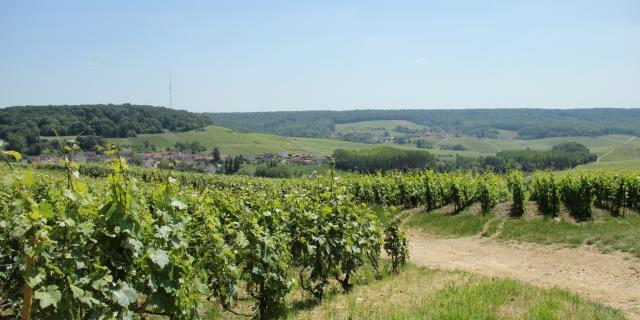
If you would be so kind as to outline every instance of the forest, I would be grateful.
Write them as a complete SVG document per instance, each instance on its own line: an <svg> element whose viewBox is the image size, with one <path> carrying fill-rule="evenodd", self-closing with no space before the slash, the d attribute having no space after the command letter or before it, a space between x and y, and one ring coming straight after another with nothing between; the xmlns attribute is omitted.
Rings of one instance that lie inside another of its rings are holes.
<svg viewBox="0 0 640 320"><path fill-rule="evenodd" d="M133 105L129 104L117 105L108 104L104 105L90 105L32 106L21 106L9 107L0 109L0 139L5 140L8 144L5 148L33 154L39 154L38 150L27 150L32 146L38 144L41 136L67 136L81 135L106 137L129 137L147 133L160 133L164 131L187 131L205 127L210 124L210 120L204 116L185 111L145 105Z"/></svg>
<svg viewBox="0 0 640 320"><path fill-rule="evenodd" d="M455 161L440 161L433 155L426 151L420 150L414 151L398 149L390 147L380 147L368 150L359 151L338 149L334 151L335 167L343 170L370 173L380 171L417 169L431 168L441 172L464 170L484 171L504 173L514 169L530 172L538 170L562 170L571 168L597 160L597 155L593 154L584 145L573 142L557 144L547 151L533 151L529 150L507 151L498 152L496 156L476 157L470 157L456 156Z"/></svg>
<svg viewBox="0 0 640 320"><path fill-rule="evenodd" d="M574 142L569 142L553 146L551 150L543 151L522 150L498 152L495 156L477 157L470 157L456 156L455 161L438 163L438 171L466 170L489 171L504 173L512 169L516 169L528 172L533 172L537 170L563 170L575 167L582 164L586 164L597 160L597 155L593 154L584 145Z"/></svg>
<svg viewBox="0 0 640 320"><path fill-rule="evenodd" d="M444 132L471 135L479 137L495 137L499 130L514 130L524 139L564 136L597 136L609 134L625 134L636 135L640 134L640 109L606 108L596 108L592 109L472 109L392 110L313 111L254 112L250 113L208 113L214 124L239 130L303 137L332 137L336 124L378 120L408 120Z"/></svg>

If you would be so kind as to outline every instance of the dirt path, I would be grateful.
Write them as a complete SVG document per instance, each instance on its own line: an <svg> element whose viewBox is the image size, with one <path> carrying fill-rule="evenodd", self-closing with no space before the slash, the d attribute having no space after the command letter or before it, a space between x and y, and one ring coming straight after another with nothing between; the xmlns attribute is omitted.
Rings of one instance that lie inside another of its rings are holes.
<svg viewBox="0 0 640 320"><path fill-rule="evenodd" d="M411 229L408 233L411 261L418 265L439 267L446 269L461 269L489 276L510 277L544 287L556 286L576 293L583 297L623 310L630 319L640 319L640 264L639 260L620 253L610 254L603 254L590 247L570 248L563 248L533 244L515 243L506 243L478 236L450 239L433 238Z"/></svg>
<svg viewBox="0 0 640 320"><path fill-rule="evenodd" d="M632 142L636 137L637 136L633 136L621 144L612 148L602 155L598 157L596 161L592 164L594 165L598 164L602 158L606 157L616 149L619 147L626 145Z"/></svg>

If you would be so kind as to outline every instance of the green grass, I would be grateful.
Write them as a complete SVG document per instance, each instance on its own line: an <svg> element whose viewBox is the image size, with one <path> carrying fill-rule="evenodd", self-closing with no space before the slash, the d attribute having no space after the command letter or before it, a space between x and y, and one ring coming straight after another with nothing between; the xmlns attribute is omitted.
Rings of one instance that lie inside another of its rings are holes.
<svg viewBox="0 0 640 320"><path fill-rule="evenodd" d="M399 126L403 126L412 129L424 129L428 127L409 121L403 120L377 120L375 121L365 121L341 124L336 124L335 133L343 133L360 132L368 132L377 136L383 136L385 131L389 133L392 136L404 136L407 134L394 130Z"/></svg>
<svg viewBox="0 0 640 320"><path fill-rule="evenodd" d="M483 238L484 237L490 237L497 233L500 227L504 220L500 219L496 218L497 219L490 220L486 225L485 229L482 233Z"/></svg>
<svg viewBox="0 0 640 320"><path fill-rule="evenodd" d="M627 252L640 258L640 215L632 212L620 217L613 217L606 211L594 209L594 220L590 221L577 223L563 219L553 219L534 214L519 218L506 218L492 214L485 215L464 211L456 215L448 214L440 210L416 213L409 217L408 226L436 235L446 237L459 237L476 235L493 236L500 240L512 240L550 245L563 245L573 247L584 245L594 245L603 252L619 251Z"/></svg>
<svg viewBox="0 0 640 320"><path fill-rule="evenodd" d="M357 149L374 148L376 145L325 139L287 137L268 134L241 132L217 126L209 126L204 131L170 132L159 134L141 134L134 138L109 138L108 142L123 145L137 145L142 146L146 141L161 148L172 147L178 142L192 142L196 141L210 149L218 146L223 154L249 154L260 155L265 152L278 152L282 151L293 152L304 152L316 154L331 154L336 148Z"/></svg>
<svg viewBox="0 0 640 320"><path fill-rule="evenodd" d="M334 150L340 148L357 150L374 148L380 145L349 142L330 139L287 137L260 133L242 132L217 126L209 126L204 131L170 132L159 134L142 134L134 138L116 138L106 139L111 143L123 145L143 145L146 141L161 148L174 146L178 142L190 142L197 141L210 149L217 147L221 149L223 154L250 154L259 155L265 152L304 152L316 154L330 155ZM452 160L456 154L471 157L494 155L497 151L520 150L528 149L535 150L549 150L556 144L575 141L584 144L594 153L601 155L605 155L597 165L590 164L581 167L609 167L640 168L640 139L629 140L632 136L620 135L610 135L599 137L559 137L527 140L507 139L480 139L472 137L458 137L438 138L434 136L426 138L435 143L433 148L425 149L445 160ZM383 134L385 130L394 135L401 135L393 130L396 126L401 125L413 128L424 127L408 121L387 120L389 121L370 121L337 125L337 132L368 131ZM462 151L442 150L438 148L438 144L462 144L467 150ZM398 148L414 149L415 145L403 145L391 144ZM504 132L502 136L511 137L510 132Z"/></svg>
<svg viewBox="0 0 640 320"><path fill-rule="evenodd" d="M356 278L357 284L350 293L344 294L332 288L328 297L320 305L296 288L288 297L287 319L459 319L624 319L622 312L581 298L574 294L556 288L544 289L518 281L509 279L494 279L461 271L450 271L421 267L409 264L397 275L386 274L382 279L376 279L369 267L357 273ZM204 319L245 319L221 310L217 307L210 305ZM250 311L248 306L243 312Z"/></svg>
<svg viewBox="0 0 640 320"><path fill-rule="evenodd" d="M439 138L432 136L427 138L434 143L434 148L426 150L442 156L452 156L456 154L467 156L482 156L493 155L499 151L522 150L528 149L533 150L549 150L555 145L567 142L577 142L586 146L594 153L600 155L608 154L594 167L640 168L640 139L628 140L633 136L623 135L610 135L598 137L558 137L524 140L517 139L517 132L501 130L498 135L499 139L480 139L473 137L454 137ZM402 125L412 128L424 128L426 127L408 121L392 120L383 120L379 121L368 121L340 124L336 125L336 133L363 132L368 132L381 137L385 131L394 136L401 136L405 135L394 131L395 126ZM437 146L441 144L451 145L462 144L467 150L461 152L459 151L439 150Z"/></svg>
<svg viewBox="0 0 640 320"><path fill-rule="evenodd" d="M498 237L499 239L531 242L545 244L559 244L571 246L578 246L584 244L594 245L604 252L617 251L627 252L640 258L640 216L636 214L631 214L621 217L612 217L605 213L595 221L591 222L573 223L562 220L558 221L551 219L538 218L532 219L507 219Z"/></svg>
<svg viewBox="0 0 640 320"><path fill-rule="evenodd" d="M290 153L297 152L326 155L332 154L335 149L351 149L358 150L375 148L381 146L377 144L367 144L330 139L287 137L260 133L242 132L217 126L209 126L204 131L170 132L158 134L142 134L132 138L110 138L106 140L110 143L127 146L142 146L146 142L161 148L172 147L178 142L198 142L210 150L217 146L223 154L247 154L260 155L266 152L274 152L286 151ZM429 151L437 155L450 158L457 154L468 156L477 156L482 154L472 151L453 151L436 149ZM394 145L394 147L404 149L416 149L413 145Z"/></svg>
<svg viewBox="0 0 640 320"><path fill-rule="evenodd" d="M412 215L407 223L409 227L420 229L436 235L445 236L469 236L477 234L481 232L485 224L495 216L488 214L484 215L480 214L473 214L468 211L463 211L457 214L451 214L445 213L441 210L436 210L431 212L422 212Z"/></svg>

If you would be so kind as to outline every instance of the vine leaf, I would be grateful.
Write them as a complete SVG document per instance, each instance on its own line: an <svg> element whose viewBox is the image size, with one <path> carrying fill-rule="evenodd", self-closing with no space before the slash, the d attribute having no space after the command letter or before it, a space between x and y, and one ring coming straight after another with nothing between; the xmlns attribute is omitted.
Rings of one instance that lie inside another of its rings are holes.
<svg viewBox="0 0 640 320"><path fill-rule="evenodd" d="M27 284L32 288L34 288L44 280L45 276L43 273L37 273L37 270L33 269L32 269L27 276Z"/></svg>
<svg viewBox="0 0 640 320"><path fill-rule="evenodd" d="M57 305L61 300L61 293L56 285L51 285L47 287L45 291L39 291L35 292L34 297L35 299L39 300L39 306L43 309L52 306L57 309Z"/></svg>
<svg viewBox="0 0 640 320"><path fill-rule="evenodd" d="M161 249L150 249L149 252L149 256L152 262L154 263L162 269L169 263L169 258L165 251Z"/></svg>
<svg viewBox="0 0 640 320"><path fill-rule="evenodd" d="M118 304L123 307L128 307L132 303L136 302L136 291L127 284L125 282L120 289L112 291L113 299Z"/></svg>
<svg viewBox="0 0 640 320"><path fill-rule="evenodd" d="M180 210L183 210L187 208L187 205L184 203L178 200L174 200L171 202L171 206L176 208Z"/></svg>

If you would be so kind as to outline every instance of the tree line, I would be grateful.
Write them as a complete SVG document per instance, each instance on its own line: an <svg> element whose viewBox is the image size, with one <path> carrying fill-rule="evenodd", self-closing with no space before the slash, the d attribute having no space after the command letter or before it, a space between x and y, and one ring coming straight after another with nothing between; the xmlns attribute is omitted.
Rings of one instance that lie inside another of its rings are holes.
<svg viewBox="0 0 640 320"><path fill-rule="evenodd" d="M530 172L547 169L560 170L571 168L597 160L597 155L593 154L584 145L574 142L569 142L553 146L551 150L543 151L520 150L516 151L500 151L495 156L477 157L466 157L457 155L454 161L438 161L435 156L426 151L420 150L403 150L390 147L382 147L360 151L339 149L334 152L335 165L337 169L370 173L378 171L401 170L428 168L444 171L466 170L489 171L504 173L514 169Z"/></svg>
<svg viewBox="0 0 640 320"><path fill-rule="evenodd" d="M335 150L333 156L335 160L335 167L344 170L372 173L377 171L400 170L433 167L436 163L436 157L428 152L421 150L404 150L388 147L378 147L368 150L359 150L361 151L340 149Z"/></svg>
<svg viewBox="0 0 640 320"><path fill-rule="evenodd" d="M579 165L586 164L597 160L597 155L593 154L584 145L574 142L569 142L556 145L551 150L545 151L520 150L514 151L504 151L498 152L496 156L476 157L478 158L457 156L454 162L439 163L439 171L464 170L492 171L504 173L511 169L515 169L530 172L547 169L558 170L562 170L575 167Z"/></svg>
<svg viewBox="0 0 640 320"><path fill-rule="evenodd" d="M485 109L437 110L362 110L340 111L296 111L233 113L208 113L215 124L238 130L262 132L288 136L313 137L321 137L326 138L335 136L335 124L377 120L406 120L427 126L434 130L483 137L498 137L498 130L509 130L518 132L519 136L525 139L564 136L597 136L609 134L623 134L640 135L640 109L606 108L595 108L593 109ZM368 137L347 135L346 138L365 140Z"/></svg>
<svg viewBox="0 0 640 320"><path fill-rule="evenodd" d="M210 124L210 119L205 116L185 111L145 105L133 105L129 104L117 105L108 104L106 105L72 105L50 106L17 106L0 109L0 138L6 142L6 148L32 154L38 154L44 146L35 147L41 140L41 136L72 136L81 135L101 137L130 137L145 133L161 133L165 131L187 131L202 128Z"/></svg>

